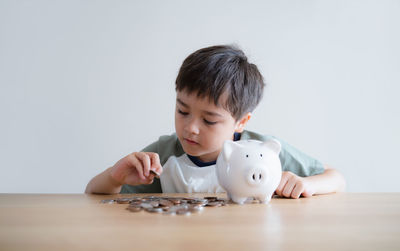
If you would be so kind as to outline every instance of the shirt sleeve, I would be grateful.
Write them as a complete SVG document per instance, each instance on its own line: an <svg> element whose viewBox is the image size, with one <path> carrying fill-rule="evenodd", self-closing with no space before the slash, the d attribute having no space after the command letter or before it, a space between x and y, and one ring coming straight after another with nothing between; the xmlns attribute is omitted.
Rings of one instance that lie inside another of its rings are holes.
<svg viewBox="0 0 400 251"><path fill-rule="evenodd" d="M281 142L282 148L279 156L281 161L283 171L289 171L294 173L299 176L304 177L320 174L324 172L324 167L322 163L316 159L304 153L292 146L282 140L276 139Z"/></svg>
<svg viewBox="0 0 400 251"><path fill-rule="evenodd" d="M299 176L304 177L310 176L323 173L325 169L322 163L316 159L302 152L284 141L273 136L267 135L263 135L253 132L245 130L242 134L241 139L254 139L264 141L271 139L275 139L279 141L282 147L279 156L281 163L283 171L289 171Z"/></svg>

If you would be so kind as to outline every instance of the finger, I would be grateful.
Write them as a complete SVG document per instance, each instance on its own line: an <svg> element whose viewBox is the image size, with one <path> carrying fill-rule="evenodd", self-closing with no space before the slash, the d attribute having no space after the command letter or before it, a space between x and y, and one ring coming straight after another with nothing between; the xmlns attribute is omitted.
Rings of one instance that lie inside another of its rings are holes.
<svg viewBox="0 0 400 251"><path fill-rule="evenodd" d="M150 177L152 176L150 173L149 179L148 177L145 182L142 183L144 184L152 184L154 180L154 177Z"/></svg>
<svg viewBox="0 0 400 251"><path fill-rule="evenodd" d="M151 163L149 155L143 152L139 152L141 153L138 153L138 157L141 161L143 166L143 172L144 176L148 177L149 176L150 166L151 168Z"/></svg>
<svg viewBox="0 0 400 251"><path fill-rule="evenodd" d="M139 175L139 178L143 180L145 180L146 179L143 173L143 167L141 161L139 161L139 160L135 154L131 155L129 155L129 159L131 163L135 168L137 171Z"/></svg>
<svg viewBox="0 0 400 251"><path fill-rule="evenodd" d="M288 181L284 189L283 190L282 194L286 197L290 197L291 194L296 183L296 179L297 180L295 177L291 177Z"/></svg>
<svg viewBox="0 0 400 251"><path fill-rule="evenodd" d="M292 198L296 199L300 197L300 195L304 190L304 185L301 183L296 183L294 188L291 194L291 198Z"/></svg>
<svg viewBox="0 0 400 251"><path fill-rule="evenodd" d="M162 167L160 162L159 155L156 153L149 153L151 160L151 170L152 170L158 173L159 174L163 173L162 172Z"/></svg>
<svg viewBox="0 0 400 251"><path fill-rule="evenodd" d="M282 196L282 193L283 189L285 186L288 180L288 179L287 175L284 175L283 173L280 183L277 188L276 191L275 191L278 196Z"/></svg>

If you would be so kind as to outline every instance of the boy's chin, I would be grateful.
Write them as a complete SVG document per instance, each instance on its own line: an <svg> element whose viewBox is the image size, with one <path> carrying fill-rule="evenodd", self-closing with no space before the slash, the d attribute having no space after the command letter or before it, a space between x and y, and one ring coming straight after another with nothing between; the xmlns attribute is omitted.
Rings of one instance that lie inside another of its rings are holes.
<svg viewBox="0 0 400 251"><path fill-rule="evenodd" d="M187 154L195 157L198 157L202 154L197 151L193 151L192 149L189 149L185 147L183 147L184 152Z"/></svg>
<svg viewBox="0 0 400 251"><path fill-rule="evenodd" d="M215 159L211 156L212 154L213 153L201 151L201 146L199 145L189 145L185 143L181 144L183 149L186 154L199 158L200 160L205 159L211 159L210 161L215 161L218 156L218 154L215 158ZM204 162L208 162L209 161L204 161Z"/></svg>
<svg viewBox="0 0 400 251"><path fill-rule="evenodd" d="M191 148L192 147L186 147L184 146L182 147L185 153L191 156L197 157L198 158L202 155L205 153L201 153L203 152L197 150L197 151Z"/></svg>

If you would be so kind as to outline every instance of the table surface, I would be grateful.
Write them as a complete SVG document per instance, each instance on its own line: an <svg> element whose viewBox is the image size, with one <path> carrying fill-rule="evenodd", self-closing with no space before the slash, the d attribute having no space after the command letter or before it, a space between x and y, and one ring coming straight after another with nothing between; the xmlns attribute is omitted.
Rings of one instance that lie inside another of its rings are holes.
<svg viewBox="0 0 400 251"><path fill-rule="evenodd" d="M136 213L125 210L127 204L100 204L101 199L137 196L148 196L149 194L100 195L74 194L0 194L0 250L79 250L144 249L153 250L157 248L164 250L262 250L270 249L285 250L400 250L400 193L340 193L296 199L273 198L269 204L229 204L223 207L207 207L199 213L184 216L178 215L166 215L143 212ZM157 196L202 197L215 195L221 198L226 198L225 193L219 194L152 194Z"/></svg>

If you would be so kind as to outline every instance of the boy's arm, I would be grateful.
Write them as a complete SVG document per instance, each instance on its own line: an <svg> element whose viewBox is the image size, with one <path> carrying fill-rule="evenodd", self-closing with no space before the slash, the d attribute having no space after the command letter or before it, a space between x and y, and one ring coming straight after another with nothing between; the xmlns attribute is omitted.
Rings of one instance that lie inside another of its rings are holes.
<svg viewBox="0 0 400 251"><path fill-rule="evenodd" d="M134 186L144 184L151 184L156 174L162 174L162 167L157 153L149 152L135 152L128 155L117 162L114 166L107 169L103 172L93 178L88 184L84 193L111 194L120 193L123 184L126 184Z"/></svg>
<svg viewBox="0 0 400 251"><path fill-rule="evenodd" d="M303 179L307 180L314 189L315 190L315 194L324 194L336 192L343 192L345 191L346 183L343 175L338 171L337 170L326 165L324 165L324 173L312 176L306 177Z"/></svg>
<svg viewBox="0 0 400 251"><path fill-rule="evenodd" d="M120 193L122 186L123 185L114 180L111 176L111 171L112 167L110 167L103 172L94 177L88 184L86 188L85 193L92 194L90 193L97 194L113 194Z"/></svg>
<svg viewBox="0 0 400 251"><path fill-rule="evenodd" d="M324 173L312 176L305 177L301 177L291 172L283 172L281 181L276 191L277 195L285 197L298 198L302 195L306 198L315 194L324 194L337 192L341 192L345 191L346 184L343 175L335 169L334 169L326 165L324 167Z"/></svg>

